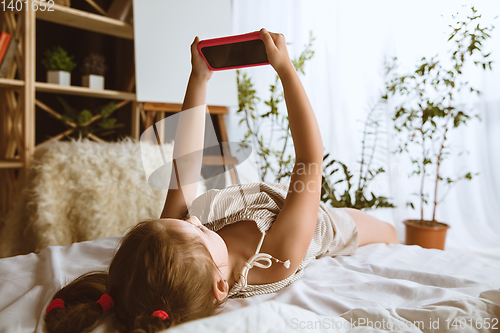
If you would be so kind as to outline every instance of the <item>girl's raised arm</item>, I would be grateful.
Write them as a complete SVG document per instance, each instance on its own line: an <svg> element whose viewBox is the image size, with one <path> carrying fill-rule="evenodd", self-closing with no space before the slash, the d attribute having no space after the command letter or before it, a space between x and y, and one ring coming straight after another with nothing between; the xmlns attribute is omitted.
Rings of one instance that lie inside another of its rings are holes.
<svg viewBox="0 0 500 333"><path fill-rule="evenodd" d="M305 91L288 55L285 39L282 34L269 33L262 28L261 37L265 44L269 61L278 73L282 82L292 138L294 143L296 161L290 183L289 191L284 204L267 237L268 247L269 253L275 257L289 259L292 264L288 270L281 265L273 265L272 276L276 281L287 277L293 273L304 257L314 234L319 206L321 190L323 152L323 144L316 118Z"/></svg>
<svg viewBox="0 0 500 333"><path fill-rule="evenodd" d="M170 187L167 193L166 201L163 210L161 214L161 218L181 218L185 216L192 202L196 197L198 182L201 170L204 144L206 101L207 85L212 73L199 53L197 49L197 45L199 41L197 36L191 46L191 55L192 71L189 79L185 96L176 131L173 155L173 160Z"/></svg>

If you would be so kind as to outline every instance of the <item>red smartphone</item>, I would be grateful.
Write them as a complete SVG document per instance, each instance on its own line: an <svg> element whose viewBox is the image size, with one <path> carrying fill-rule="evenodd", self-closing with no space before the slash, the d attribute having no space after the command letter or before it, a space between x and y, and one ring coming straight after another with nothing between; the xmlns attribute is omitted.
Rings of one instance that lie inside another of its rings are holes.
<svg viewBox="0 0 500 333"><path fill-rule="evenodd" d="M260 37L260 31L250 33L200 41L198 45L198 50L205 60L209 68L215 71L264 65L269 64L264 43Z"/></svg>

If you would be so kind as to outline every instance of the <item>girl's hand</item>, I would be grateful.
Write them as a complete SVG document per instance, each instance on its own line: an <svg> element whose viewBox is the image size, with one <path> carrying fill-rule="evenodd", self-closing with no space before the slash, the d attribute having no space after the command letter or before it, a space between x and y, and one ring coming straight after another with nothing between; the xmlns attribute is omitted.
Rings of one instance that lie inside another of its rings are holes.
<svg viewBox="0 0 500 333"><path fill-rule="evenodd" d="M200 54L197 48L199 41L198 35L195 39L191 45L191 55L192 73L191 75L197 78L208 81L212 77L213 71L209 69L204 59Z"/></svg>
<svg viewBox="0 0 500 333"><path fill-rule="evenodd" d="M260 31L260 36L264 43L265 44L267 56L270 63L279 75L282 71L294 66L291 62L287 51L286 42L283 34L274 33L268 32L264 27Z"/></svg>

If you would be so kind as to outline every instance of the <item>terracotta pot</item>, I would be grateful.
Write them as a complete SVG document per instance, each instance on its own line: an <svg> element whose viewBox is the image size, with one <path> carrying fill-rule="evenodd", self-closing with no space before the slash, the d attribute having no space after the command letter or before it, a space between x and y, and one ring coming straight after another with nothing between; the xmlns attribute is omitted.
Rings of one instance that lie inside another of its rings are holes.
<svg viewBox="0 0 500 333"><path fill-rule="evenodd" d="M422 221L418 220L406 220L402 223L404 223L406 227L406 238L405 245L418 245L424 248L432 248L437 249L444 250L445 243L447 230L451 227L447 224L434 221L424 221L425 225L421 224Z"/></svg>

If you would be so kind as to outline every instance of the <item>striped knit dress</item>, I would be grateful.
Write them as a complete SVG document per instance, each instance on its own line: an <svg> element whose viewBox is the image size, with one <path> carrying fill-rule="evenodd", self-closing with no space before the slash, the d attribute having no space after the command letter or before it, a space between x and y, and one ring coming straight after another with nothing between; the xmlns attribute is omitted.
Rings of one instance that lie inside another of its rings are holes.
<svg viewBox="0 0 500 333"><path fill-rule="evenodd" d="M221 190L210 190L196 198L189 210L188 216L196 216L208 228L216 232L226 225L245 220L253 220L264 236L266 231L270 229L284 203L288 190L288 186L283 184L265 183L255 183L227 187ZM301 277L306 266L313 260L324 256L351 255L355 253L358 246L358 235L356 227L351 217L340 209L332 208L320 202L317 221L313 238L305 256L295 272L285 279L274 283L258 285L250 285L239 283L232 287L229 293L229 298L240 298L276 292L289 285ZM248 269L255 265L247 263Z"/></svg>

